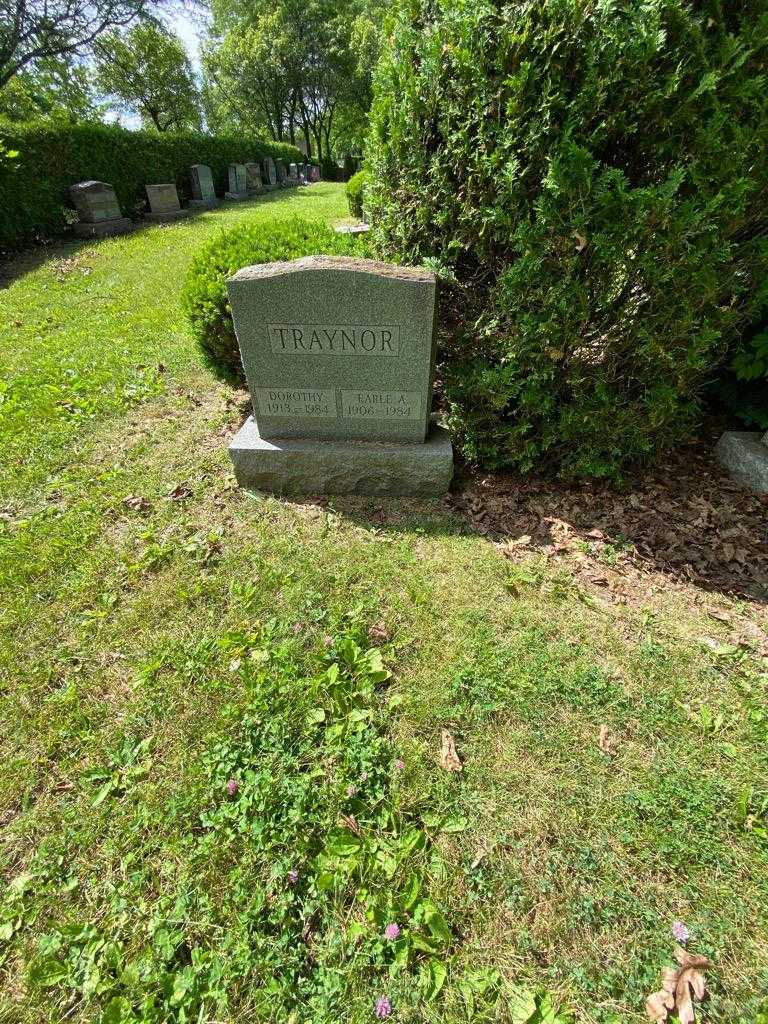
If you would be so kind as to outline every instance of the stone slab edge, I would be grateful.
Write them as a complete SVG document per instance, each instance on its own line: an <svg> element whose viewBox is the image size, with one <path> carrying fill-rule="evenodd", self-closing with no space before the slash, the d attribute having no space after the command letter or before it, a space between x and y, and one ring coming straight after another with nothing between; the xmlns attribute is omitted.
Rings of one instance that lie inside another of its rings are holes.
<svg viewBox="0 0 768 1024"><path fill-rule="evenodd" d="M87 222L76 222L73 226L74 231L77 236L85 238L92 237L102 237L124 233L133 229L134 224L128 217L110 220L91 223Z"/></svg>
<svg viewBox="0 0 768 1024"><path fill-rule="evenodd" d="M149 212L144 215L145 220L156 223L170 222L175 220L182 219L189 216L191 211L188 209L180 209L180 210L161 212L163 213L153 213Z"/></svg>
<svg viewBox="0 0 768 1024"><path fill-rule="evenodd" d="M747 432L727 431L720 438L715 449L716 458L729 472L733 479L759 493L768 493L768 446L762 441L760 432Z"/></svg>
<svg viewBox="0 0 768 1024"><path fill-rule="evenodd" d="M189 200L189 210L198 210L213 209L219 206L220 202L218 199L201 199L200 200L194 199Z"/></svg>
<svg viewBox="0 0 768 1024"><path fill-rule="evenodd" d="M265 439L261 437L253 417L249 417L230 444L229 451L240 486L287 495L310 494L346 494L395 496L439 497L447 491L453 475L453 454L449 432L444 428L434 423L425 442L381 442L305 439Z"/></svg>

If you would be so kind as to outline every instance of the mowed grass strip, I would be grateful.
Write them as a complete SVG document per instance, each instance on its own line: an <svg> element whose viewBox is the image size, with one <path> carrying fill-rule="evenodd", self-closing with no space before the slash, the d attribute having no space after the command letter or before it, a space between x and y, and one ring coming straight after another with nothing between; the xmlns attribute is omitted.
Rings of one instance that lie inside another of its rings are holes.
<svg viewBox="0 0 768 1024"><path fill-rule="evenodd" d="M326 184L59 254L0 293L7 359L1 410L4 478L0 526L2 761L0 765L3 895L0 917L0 1018L14 1021L368 1021L385 994L398 1021L556 1020L592 1022L638 1021L674 946L669 926L682 918L713 963L705 1020L755 1024L768 984L765 666L752 650L728 644L727 628L671 592L646 607L595 601L571 574L537 558L510 564L439 502L340 500L320 504L244 494L233 485L225 445L245 412L245 396L219 381L203 366L177 303L185 269L197 246L226 224L298 210L331 220L345 216L341 187ZM443 726L455 735L464 770L446 774L437 756ZM614 754L599 749L602 726L610 730ZM388 922L401 928L396 940L383 937Z"/></svg>

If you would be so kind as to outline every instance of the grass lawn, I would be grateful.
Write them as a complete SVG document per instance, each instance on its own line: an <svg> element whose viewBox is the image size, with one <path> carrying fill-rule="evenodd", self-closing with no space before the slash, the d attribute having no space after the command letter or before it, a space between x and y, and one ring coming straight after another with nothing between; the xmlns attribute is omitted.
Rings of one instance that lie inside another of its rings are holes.
<svg viewBox="0 0 768 1024"><path fill-rule="evenodd" d="M322 184L101 243L70 243L35 266L30 260L0 294L0 651L1 753L0 1022L360 1022L373 1020L376 1001L386 994L394 1021L634 1022L673 954L672 921L688 924L691 948L712 958L702 1020L757 1024L768 988L768 810L766 668L759 645L730 643L728 615L766 629L762 606L668 588L623 604L594 599L567 567L534 555L508 560L445 502L365 500L287 501L240 492L232 480L225 446L245 414L245 396L217 380L201 361L178 303L189 258L221 227L296 211L334 221L346 216L342 186ZM440 764L441 729L453 734L464 771L448 773Z"/></svg>

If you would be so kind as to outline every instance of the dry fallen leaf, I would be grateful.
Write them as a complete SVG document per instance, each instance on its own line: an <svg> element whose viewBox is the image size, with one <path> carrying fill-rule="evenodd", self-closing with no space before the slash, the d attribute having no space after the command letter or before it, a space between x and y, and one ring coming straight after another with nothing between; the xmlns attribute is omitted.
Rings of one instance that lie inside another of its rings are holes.
<svg viewBox="0 0 768 1024"><path fill-rule="evenodd" d="M181 483L177 485L170 491L169 496L171 500L178 501L186 500L192 496L192 491L188 484L184 483Z"/></svg>
<svg viewBox="0 0 768 1024"><path fill-rule="evenodd" d="M362 833L362 829L354 815L342 815L340 820L342 824L356 835L361 837Z"/></svg>
<svg viewBox="0 0 768 1024"><path fill-rule="evenodd" d="M368 638L375 644L381 644L386 643L389 639L389 633L383 621L378 621L370 626L368 630Z"/></svg>
<svg viewBox="0 0 768 1024"><path fill-rule="evenodd" d="M440 759L441 765L446 771L453 772L458 772L462 771L463 767L457 752L454 739L450 731L445 728L441 728L441 742Z"/></svg>
<svg viewBox="0 0 768 1024"><path fill-rule="evenodd" d="M150 510L151 506L147 499L138 495L129 495L123 499L123 504L131 510L141 512L146 512Z"/></svg>
<svg viewBox="0 0 768 1024"><path fill-rule="evenodd" d="M599 747L602 752L608 756L614 756L617 752L616 744L608 729L607 725L602 724L600 728L599 739Z"/></svg>
<svg viewBox="0 0 768 1024"><path fill-rule="evenodd" d="M676 968L666 967L662 972L662 989L651 994L646 1001L646 1012L651 1021L666 1022L670 1011L674 1009L677 1015L679 1024L694 1024L695 1019L693 1001L693 997L700 1001L706 993L706 981L703 970L711 965L708 958L690 953L682 947L676 947L674 954L680 966Z"/></svg>

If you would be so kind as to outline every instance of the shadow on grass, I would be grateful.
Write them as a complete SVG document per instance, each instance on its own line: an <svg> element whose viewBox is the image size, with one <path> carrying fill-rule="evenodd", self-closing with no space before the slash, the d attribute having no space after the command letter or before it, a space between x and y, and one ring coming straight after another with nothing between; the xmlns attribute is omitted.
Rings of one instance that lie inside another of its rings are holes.
<svg viewBox="0 0 768 1024"><path fill-rule="evenodd" d="M96 238L79 238L69 235L63 235L59 238L47 240L18 251L0 253L0 290L7 288L16 281L52 260L70 258L86 247L102 239ZM277 190L239 202L222 200L220 206L209 210L192 211L191 217L161 225L148 221L135 221L131 230L120 235L105 237L128 237L136 232L159 226L168 229L176 224L185 225L203 216L214 217L218 214L238 208L245 210L260 205L267 205L288 199L293 203L312 198L312 190L327 183L320 182L314 185Z"/></svg>
<svg viewBox="0 0 768 1024"><path fill-rule="evenodd" d="M591 587L623 603L646 602L650 588L681 587L691 594L710 593L768 607L768 496L755 494L734 483L713 459L714 438L707 438L672 455L665 464L638 477L625 490L592 482L570 485L539 477L508 473L483 474L470 470L456 452L456 471L450 492L441 499L314 495L282 497L287 503L317 505L368 529L458 535L462 533L476 534L499 546L500 554L514 561L538 554L552 565L574 570ZM249 399L240 404L241 422L252 412Z"/></svg>
<svg viewBox="0 0 768 1024"><path fill-rule="evenodd" d="M27 249L13 253L4 253L0 259L0 290L6 289L17 280L36 270L51 260L71 258L90 244L93 240L68 237L44 242Z"/></svg>

